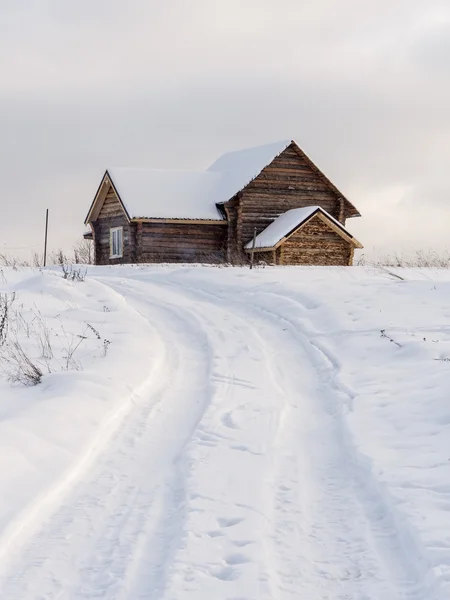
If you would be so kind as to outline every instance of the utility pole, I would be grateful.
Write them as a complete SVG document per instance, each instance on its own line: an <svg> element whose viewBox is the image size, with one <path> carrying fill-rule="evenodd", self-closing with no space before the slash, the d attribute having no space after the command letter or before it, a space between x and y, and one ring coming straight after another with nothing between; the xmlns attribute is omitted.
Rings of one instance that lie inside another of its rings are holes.
<svg viewBox="0 0 450 600"><path fill-rule="evenodd" d="M47 252L47 248L48 228L49 209L46 209L46 213L45 230L45 236L44 249L43 264L44 268L46 266Z"/></svg>
<svg viewBox="0 0 450 600"><path fill-rule="evenodd" d="M252 245L251 260L250 265L250 269L254 268L253 267L254 257L255 246L256 242L256 228L255 226L254 231Z"/></svg>

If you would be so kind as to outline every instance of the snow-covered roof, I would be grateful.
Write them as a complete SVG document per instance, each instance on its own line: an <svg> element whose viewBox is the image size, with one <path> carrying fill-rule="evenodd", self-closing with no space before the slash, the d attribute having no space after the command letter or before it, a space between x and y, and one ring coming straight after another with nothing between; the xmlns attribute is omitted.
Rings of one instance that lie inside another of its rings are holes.
<svg viewBox="0 0 450 600"><path fill-rule="evenodd" d="M352 239L353 237L337 220L319 206L311 206L303 208L291 209L282 214L266 227L261 233L256 236L255 243L255 248L274 248L280 241L291 233L307 220L315 213L320 212L336 225L337 225L342 232ZM253 249L253 239L245 245L245 249ZM359 245L359 242L355 241L356 245Z"/></svg>
<svg viewBox="0 0 450 600"><path fill-rule="evenodd" d="M189 171L135 168L109 168L101 184L84 223L90 222L92 215L96 215L96 207L100 208L104 198L101 193L105 191L104 183L109 185L107 174L112 182L130 219L149 218L223 221L225 217L217 206L225 203L242 190L268 165L289 146L293 144L300 155L319 175L330 188L344 200L351 212L350 216L360 216L355 207L348 202L333 185L298 147L292 140L284 140L278 142L227 153L220 157L205 171Z"/></svg>
<svg viewBox="0 0 450 600"><path fill-rule="evenodd" d="M208 168L208 172L221 173L222 175L220 186L217 191L216 203L222 203L227 201L240 191L264 169L269 164L291 144L292 140L287 140L237 151L226 153L219 158Z"/></svg>
<svg viewBox="0 0 450 600"><path fill-rule="evenodd" d="M216 190L220 183L221 174L210 172L179 171L136 168L113 168L108 170L109 176L127 211L130 218L171 218L186 219L219 220L223 218L219 212L214 201Z"/></svg>
<svg viewBox="0 0 450 600"><path fill-rule="evenodd" d="M107 172L130 218L166 218L212 220L224 220L216 205L227 201L240 191L292 142L283 141L225 154L217 160L204 172L135 168L109 168Z"/></svg>

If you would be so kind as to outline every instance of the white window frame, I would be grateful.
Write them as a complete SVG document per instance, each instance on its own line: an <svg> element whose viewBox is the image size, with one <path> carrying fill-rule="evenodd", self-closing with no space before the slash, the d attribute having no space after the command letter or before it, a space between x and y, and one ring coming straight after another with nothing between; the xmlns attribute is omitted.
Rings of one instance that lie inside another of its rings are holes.
<svg viewBox="0 0 450 600"><path fill-rule="evenodd" d="M123 258L123 227L114 227L110 229L110 259L119 258ZM115 237L118 237L117 241L113 241ZM113 251L116 250L116 253Z"/></svg>

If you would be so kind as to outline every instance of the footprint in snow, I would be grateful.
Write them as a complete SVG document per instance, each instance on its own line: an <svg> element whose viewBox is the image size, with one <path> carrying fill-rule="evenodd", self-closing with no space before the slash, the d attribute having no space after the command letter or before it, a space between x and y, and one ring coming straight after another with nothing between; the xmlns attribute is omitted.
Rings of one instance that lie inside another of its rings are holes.
<svg viewBox="0 0 450 600"><path fill-rule="evenodd" d="M247 540L237 540L233 542L233 545L239 548L241 548L245 547L254 543L253 541Z"/></svg>
<svg viewBox="0 0 450 600"><path fill-rule="evenodd" d="M216 530L208 532L208 536L213 538L218 537L220 537L224 535L224 533L218 530Z"/></svg>
<svg viewBox="0 0 450 600"><path fill-rule="evenodd" d="M225 560L225 561L229 566L236 565L244 564L250 562L251 562L250 558L248 557L243 554L233 554L228 556Z"/></svg>
<svg viewBox="0 0 450 600"><path fill-rule="evenodd" d="M233 420L230 412L226 412L222 417L222 422L225 427L232 429L239 429Z"/></svg>
<svg viewBox="0 0 450 600"><path fill-rule="evenodd" d="M233 581L239 578L239 572L235 569L231 567L226 567L216 570L212 571L212 575L218 579L225 581Z"/></svg>
<svg viewBox="0 0 450 600"><path fill-rule="evenodd" d="M227 528L232 527L240 523L245 520L242 518L237 517L235 518L218 518L217 520L221 528Z"/></svg>

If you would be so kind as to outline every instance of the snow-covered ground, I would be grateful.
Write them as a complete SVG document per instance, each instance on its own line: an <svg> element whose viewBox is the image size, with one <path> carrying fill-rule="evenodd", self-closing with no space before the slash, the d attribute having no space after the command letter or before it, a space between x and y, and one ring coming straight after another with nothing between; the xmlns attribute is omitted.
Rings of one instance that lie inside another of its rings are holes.
<svg viewBox="0 0 450 600"><path fill-rule="evenodd" d="M0 375L0 598L7 600L156 599L179 600L442 600L450 598L450 359L450 271L349 268L272 268L249 270L234 268L132 267L90 268L85 282L66 282L58 271L4 270L0 275L0 294L15 294L10 332L45 371L40 386L11 388L4 373ZM51 349L41 342L49 337Z"/></svg>

